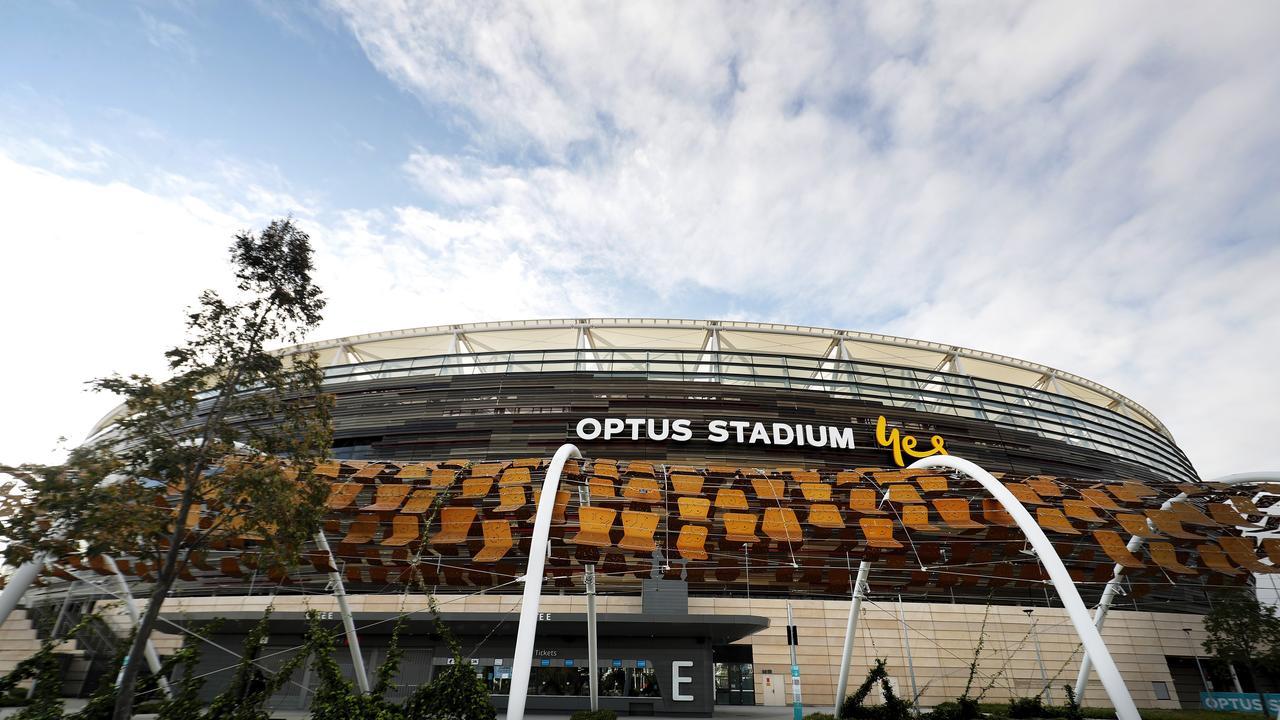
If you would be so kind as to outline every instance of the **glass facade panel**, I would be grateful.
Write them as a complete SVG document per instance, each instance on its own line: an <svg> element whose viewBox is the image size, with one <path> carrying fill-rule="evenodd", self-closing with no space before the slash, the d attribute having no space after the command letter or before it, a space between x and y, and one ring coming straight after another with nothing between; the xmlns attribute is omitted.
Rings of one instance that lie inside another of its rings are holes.
<svg viewBox="0 0 1280 720"><path fill-rule="evenodd" d="M1145 424L1110 409L1049 391L945 372L874 363L736 352L614 350L604 349L560 349L420 357L326 368L326 377L337 383L384 377L397 377L410 374L439 375L518 372L585 372L645 377L657 381L714 382L722 385L785 388L819 392L928 413L974 418L1101 452L1163 470L1175 479L1195 479L1191 466L1169 440Z"/></svg>

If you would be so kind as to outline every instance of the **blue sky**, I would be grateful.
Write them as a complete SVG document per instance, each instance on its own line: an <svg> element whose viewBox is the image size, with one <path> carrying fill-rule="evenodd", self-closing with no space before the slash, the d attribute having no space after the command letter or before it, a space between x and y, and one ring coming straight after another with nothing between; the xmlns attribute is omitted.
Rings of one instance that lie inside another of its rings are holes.
<svg viewBox="0 0 1280 720"><path fill-rule="evenodd" d="M1081 3L446 3L334 0L311 3L84 2L0 3L0 227L9 274L0 291L3 329L23 347L0 358L3 376L30 379L10 386L0 459L38 458L59 434L76 439L112 402L82 395L78 381L112 372L155 368L161 350L179 340L182 308L204 287L225 283L224 252L230 233L290 212L313 233L330 311L316 338L439 323L602 315L731 318L830 326L918 337L1027 358L1088 377L1130 396L1161 416L1205 475L1279 465L1276 413L1280 250L1280 7L1275 4Z"/></svg>

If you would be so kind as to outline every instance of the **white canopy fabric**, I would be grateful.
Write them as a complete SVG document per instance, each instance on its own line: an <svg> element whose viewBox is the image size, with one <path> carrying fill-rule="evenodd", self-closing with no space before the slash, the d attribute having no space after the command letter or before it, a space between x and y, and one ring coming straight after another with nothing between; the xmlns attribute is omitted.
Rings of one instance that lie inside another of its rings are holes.
<svg viewBox="0 0 1280 720"><path fill-rule="evenodd" d="M515 321L436 326L366 334L293 346L278 351L284 355L316 351L323 366L329 367L374 361L455 354L566 350L634 350L638 353L668 351L742 353L860 361L938 371L1037 389L1066 396L1119 413L1172 438L1161 422L1145 408L1115 391L1081 377L1028 361L962 347L892 336L835 329L767 323L645 318L589 318ZM115 411L99 422L95 432L115 418Z"/></svg>

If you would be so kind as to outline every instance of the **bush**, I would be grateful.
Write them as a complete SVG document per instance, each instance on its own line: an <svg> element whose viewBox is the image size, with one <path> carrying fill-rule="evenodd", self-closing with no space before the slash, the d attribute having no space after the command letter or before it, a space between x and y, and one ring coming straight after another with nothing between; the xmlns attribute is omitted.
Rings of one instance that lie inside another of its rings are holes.
<svg viewBox="0 0 1280 720"><path fill-rule="evenodd" d="M26 690L22 688L15 688L10 692L0 696L0 707L23 707L31 703L26 697Z"/></svg>
<svg viewBox="0 0 1280 720"><path fill-rule="evenodd" d="M1017 720L1021 720L1029 718L1047 718L1051 716L1045 707L1040 696L1036 696L1029 698L1024 697L1010 700L1009 707L1008 716Z"/></svg>
<svg viewBox="0 0 1280 720"><path fill-rule="evenodd" d="M846 697L841 704L840 715L843 720L909 720L912 703L897 696L890 683L885 660L877 659L875 665L868 673L866 678L858 689L853 694ZM879 683L884 699L884 704L869 707L862 705L872 688Z"/></svg>
<svg viewBox="0 0 1280 720"><path fill-rule="evenodd" d="M575 712L571 715L570 720L617 720L617 713L613 710L607 709L593 710L580 710Z"/></svg>
<svg viewBox="0 0 1280 720"><path fill-rule="evenodd" d="M440 618L434 597L429 597L429 607L433 614L436 634L448 644L454 663L444 666L428 684L420 685L406 700L401 709L403 716L415 720L421 718L435 720L496 720L496 710L493 706L487 684L462 656L460 643ZM616 719L616 714L611 711L600 710L599 714L607 712Z"/></svg>
<svg viewBox="0 0 1280 720"><path fill-rule="evenodd" d="M827 713L815 712L804 716L803 720L835 720L834 715Z"/></svg>
<svg viewBox="0 0 1280 720"><path fill-rule="evenodd" d="M977 701L971 698L963 697L953 702L945 702L938 705L926 716L928 720L977 720L982 714Z"/></svg>

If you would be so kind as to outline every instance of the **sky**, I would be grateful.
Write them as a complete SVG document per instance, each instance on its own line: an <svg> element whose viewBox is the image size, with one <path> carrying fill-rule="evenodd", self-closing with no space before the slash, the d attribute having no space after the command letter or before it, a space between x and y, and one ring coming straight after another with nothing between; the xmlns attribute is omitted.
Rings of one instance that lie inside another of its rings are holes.
<svg viewBox="0 0 1280 720"><path fill-rule="evenodd" d="M1125 394L1161 417L1204 477L1280 467L1280 52L1280 4L1161 2L801 3L753 2L505 3L329 0L314 2L0 2L0 332L0 462L52 461L117 402L85 391L84 381L115 372L161 372L163 351L181 342L183 311L204 288L226 286L230 236L290 213L312 234L327 318L310 339L437 324L554 317L649 316L782 322L902 335L1011 355L1087 377Z"/></svg>

